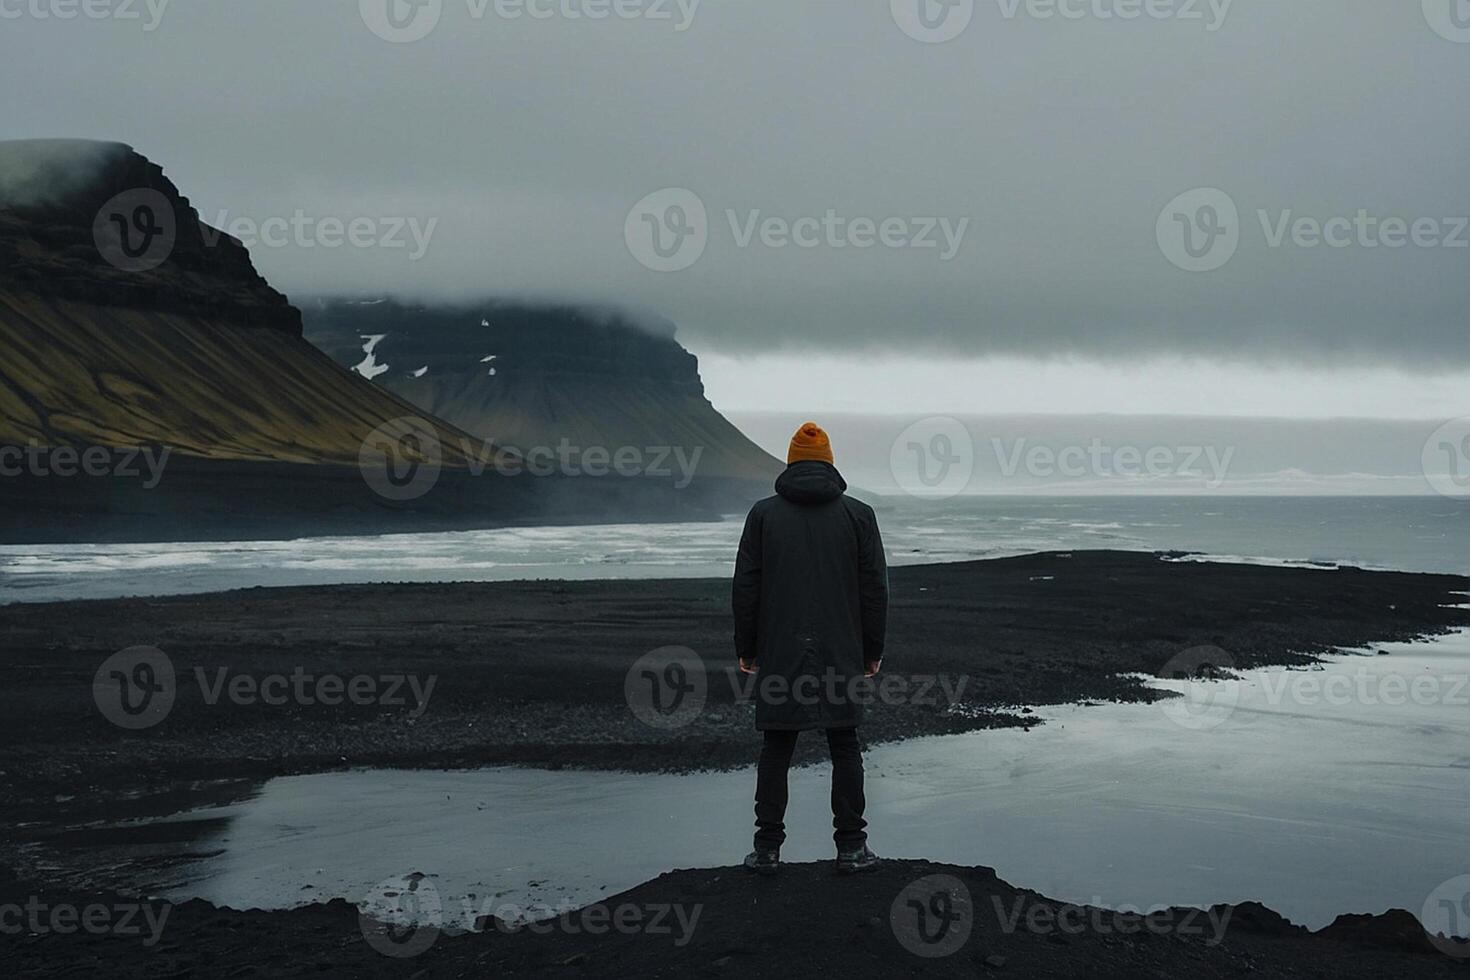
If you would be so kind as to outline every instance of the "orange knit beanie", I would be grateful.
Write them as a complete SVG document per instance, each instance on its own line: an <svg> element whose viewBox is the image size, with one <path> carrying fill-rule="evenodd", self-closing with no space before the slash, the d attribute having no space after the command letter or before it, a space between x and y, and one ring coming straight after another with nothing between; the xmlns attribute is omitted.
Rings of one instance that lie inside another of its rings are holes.
<svg viewBox="0 0 1470 980"><path fill-rule="evenodd" d="M834 464L834 458L827 433L814 422L806 422L797 431L790 441L788 456L788 464L809 460L814 460Z"/></svg>

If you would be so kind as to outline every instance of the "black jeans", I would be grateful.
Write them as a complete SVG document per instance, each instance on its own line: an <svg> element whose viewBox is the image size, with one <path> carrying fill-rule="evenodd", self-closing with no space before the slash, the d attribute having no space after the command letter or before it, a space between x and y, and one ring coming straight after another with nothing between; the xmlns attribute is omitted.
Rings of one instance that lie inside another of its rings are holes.
<svg viewBox="0 0 1470 980"><path fill-rule="evenodd" d="M826 735L833 766L831 798L835 842L840 851L858 850L866 844L866 833L863 759L856 728L827 728ZM779 849L785 840L784 818L788 800L788 772L800 732L767 730L764 734L764 742L759 761L755 802L756 826L755 843L759 850Z"/></svg>

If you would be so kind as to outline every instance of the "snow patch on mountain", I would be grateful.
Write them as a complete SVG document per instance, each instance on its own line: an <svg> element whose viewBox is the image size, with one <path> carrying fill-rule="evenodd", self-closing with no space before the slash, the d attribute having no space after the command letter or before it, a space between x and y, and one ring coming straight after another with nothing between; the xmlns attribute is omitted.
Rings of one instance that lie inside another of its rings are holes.
<svg viewBox="0 0 1470 980"><path fill-rule="evenodd" d="M387 364L379 364L376 359L375 352L376 347L386 338L386 334L360 335L365 342L361 348L365 356L363 360L351 369L370 380L375 378L387 372L391 366Z"/></svg>

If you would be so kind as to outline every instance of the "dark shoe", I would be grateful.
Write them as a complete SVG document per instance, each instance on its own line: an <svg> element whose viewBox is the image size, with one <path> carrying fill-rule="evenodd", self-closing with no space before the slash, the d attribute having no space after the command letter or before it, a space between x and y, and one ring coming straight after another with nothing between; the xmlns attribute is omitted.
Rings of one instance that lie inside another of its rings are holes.
<svg viewBox="0 0 1470 980"><path fill-rule="evenodd" d="M777 873L780 867L779 850L764 850L758 848L746 856L743 863L745 868L752 873L769 876Z"/></svg>
<svg viewBox="0 0 1470 980"><path fill-rule="evenodd" d="M853 874L875 870L880 864L882 860L865 845L861 849L850 851L839 851L836 862L837 872L843 874Z"/></svg>

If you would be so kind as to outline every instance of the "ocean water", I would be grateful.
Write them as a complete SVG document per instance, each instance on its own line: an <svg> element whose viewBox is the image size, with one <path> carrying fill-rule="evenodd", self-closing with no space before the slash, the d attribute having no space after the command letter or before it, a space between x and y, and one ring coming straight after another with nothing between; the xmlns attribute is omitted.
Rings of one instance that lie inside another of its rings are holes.
<svg viewBox="0 0 1470 980"><path fill-rule="evenodd" d="M871 749L866 760L871 842L880 854L995 867L1006 880L1067 902L1133 910L1260 900L1299 923L1320 929L1340 913L1406 908L1446 935L1470 927L1447 913L1470 894L1470 727L1470 630L1428 642L1377 645L1386 655L1347 651L1310 670L1265 669L1220 682L1159 682L1187 696L1157 703L1056 706L1041 709L1042 726L921 739ZM78 846L43 855L55 873L136 889L175 901L199 897L236 908L279 908L340 897L372 909L407 876L425 875L444 929L468 928L480 913L530 919L615 894L672 868L732 865L744 854L752 831L753 770L684 776L491 768L471 772L351 771L273 779L226 802L151 821L124 821L89 835L105 847ZM824 860L832 855L826 766L794 772L786 860Z"/></svg>
<svg viewBox="0 0 1470 980"><path fill-rule="evenodd" d="M84 545L0 545L0 603L200 592L247 587L395 581L484 581L537 578L716 577L729 574L741 526L739 514L715 523L513 528L480 531L245 542ZM1188 551L1229 560L1342 563L1372 568L1470 573L1470 501L1435 497L965 497L933 502L901 496L873 498L893 565L989 558L1051 550L1107 549Z"/></svg>

